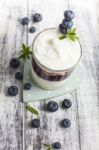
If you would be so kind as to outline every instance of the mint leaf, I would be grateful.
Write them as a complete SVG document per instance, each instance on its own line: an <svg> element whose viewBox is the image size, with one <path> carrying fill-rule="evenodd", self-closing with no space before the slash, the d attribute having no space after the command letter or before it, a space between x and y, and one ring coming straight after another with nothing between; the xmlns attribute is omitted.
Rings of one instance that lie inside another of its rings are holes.
<svg viewBox="0 0 99 150"><path fill-rule="evenodd" d="M59 39L61 40L67 37L64 35L62 36L60 36Z"/></svg>
<svg viewBox="0 0 99 150"><path fill-rule="evenodd" d="M70 32L75 33L76 32L76 28L74 28L70 30Z"/></svg>
<svg viewBox="0 0 99 150"><path fill-rule="evenodd" d="M49 144L43 143L44 147L45 145L46 150L51 150L51 145Z"/></svg>
<svg viewBox="0 0 99 150"><path fill-rule="evenodd" d="M51 148L46 149L49 150L51 150Z"/></svg>
<svg viewBox="0 0 99 150"><path fill-rule="evenodd" d="M22 48L25 49L25 44L22 44Z"/></svg>
<svg viewBox="0 0 99 150"><path fill-rule="evenodd" d="M26 108L27 110L36 115L39 116L39 112L34 108L29 105L27 105Z"/></svg>
<svg viewBox="0 0 99 150"><path fill-rule="evenodd" d="M45 143L42 144L46 147L50 147L50 145Z"/></svg>
<svg viewBox="0 0 99 150"><path fill-rule="evenodd" d="M23 59L23 60L27 58L30 59L30 55L32 54L32 51L30 51L30 47L25 45L26 44L22 44L22 49L20 53L21 53L19 57L19 59Z"/></svg>
<svg viewBox="0 0 99 150"><path fill-rule="evenodd" d="M79 40L79 36L78 38L76 31L76 28L69 30L66 34L61 36L61 37L58 38L61 40L62 40L66 38L67 38L72 41L73 41Z"/></svg>

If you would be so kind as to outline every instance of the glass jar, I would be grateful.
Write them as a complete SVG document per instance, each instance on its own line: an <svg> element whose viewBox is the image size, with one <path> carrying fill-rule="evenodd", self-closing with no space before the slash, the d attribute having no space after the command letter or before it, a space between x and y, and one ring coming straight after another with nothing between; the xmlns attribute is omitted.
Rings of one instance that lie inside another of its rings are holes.
<svg viewBox="0 0 99 150"><path fill-rule="evenodd" d="M61 70L52 70L41 64L37 58L36 57L34 51L34 44L36 40L37 37L42 33L47 30L52 30L57 28L52 28L44 30L37 35L33 42L32 51L33 49L32 61L32 65L31 70L33 79L36 84L42 88L51 90L56 89L64 85L66 81L66 79L70 76L72 72L75 68L80 60L82 52L81 48L81 44L79 43L80 44L80 48L81 52L79 59L78 59L76 64L70 68L69 69Z"/></svg>

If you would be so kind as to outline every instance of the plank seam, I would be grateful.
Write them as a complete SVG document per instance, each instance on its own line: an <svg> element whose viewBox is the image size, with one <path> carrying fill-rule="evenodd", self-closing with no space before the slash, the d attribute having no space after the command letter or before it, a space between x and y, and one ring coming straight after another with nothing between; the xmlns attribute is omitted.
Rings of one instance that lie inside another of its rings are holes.
<svg viewBox="0 0 99 150"><path fill-rule="evenodd" d="M81 139L80 126L79 117L80 119L79 114L79 109L77 96L77 90L75 90L75 94L77 106L77 116L78 128L78 132L79 144L79 150L82 150L81 145Z"/></svg>

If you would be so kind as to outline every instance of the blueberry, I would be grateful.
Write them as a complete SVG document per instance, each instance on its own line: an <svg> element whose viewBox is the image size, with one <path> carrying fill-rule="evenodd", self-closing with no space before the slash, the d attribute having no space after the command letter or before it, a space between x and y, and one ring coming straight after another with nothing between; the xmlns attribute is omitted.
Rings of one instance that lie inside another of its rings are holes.
<svg viewBox="0 0 99 150"><path fill-rule="evenodd" d="M58 104L56 102L52 101L48 102L47 106L47 110L51 112L54 112L58 110Z"/></svg>
<svg viewBox="0 0 99 150"><path fill-rule="evenodd" d="M74 12L70 10L68 10L64 12L64 15L67 21L71 21L75 16Z"/></svg>
<svg viewBox="0 0 99 150"><path fill-rule="evenodd" d="M71 121L68 119L63 119L61 123L63 124L61 124L63 128L69 128L71 125Z"/></svg>
<svg viewBox="0 0 99 150"><path fill-rule="evenodd" d="M67 29L71 29L73 25L73 22L71 21L67 21L65 18L62 23L63 27Z"/></svg>
<svg viewBox="0 0 99 150"><path fill-rule="evenodd" d="M33 20L34 22L38 22L42 21L42 15L38 13L36 13L35 15L34 13Z"/></svg>
<svg viewBox="0 0 99 150"><path fill-rule="evenodd" d="M29 23L29 18L27 17L25 17L21 19L21 24L24 25L28 25Z"/></svg>
<svg viewBox="0 0 99 150"><path fill-rule="evenodd" d="M62 34L66 34L67 33L67 29L62 26L64 25L60 24L59 26L59 30Z"/></svg>
<svg viewBox="0 0 99 150"><path fill-rule="evenodd" d="M30 27L29 30L30 33L32 33L36 32L36 28L34 27Z"/></svg>
<svg viewBox="0 0 99 150"><path fill-rule="evenodd" d="M16 72L15 74L15 78L19 80L22 80L23 78L23 74L20 72Z"/></svg>
<svg viewBox="0 0 99 150"><path fill-rule="evenodd" d="M13 68L17 68L20 64L20 62L18 58L12 58L10 61L10 66Z"/></svg>
<svg viewBox="0 0 99 150"><path fill-rule="evenodd" d="M31 88L31 84L29 83L25 83L24 86L25 91L26 90L30 90Z"/></svg>
<svg viewBox="0 0 99 150"><path fill-rule="evenodd" d="M31 123L32 127L37 128L41 127L40 126L40 120L38 119L33 119Z"/></svg>
<svg viewBox="0 0 99 150"><path fill-rule="evenodd" d="M10 86L8 89L8 95L11 96L16 96L18 93L18 88L15 86Z"/></svg>
<svg viewBox="0 0 99 150"><path fill-rule="evenodd" d="M53 144L53 148L56 149L60 149L61 147L61 143L60 142L56 142Z"/></svg>
<svg viewBox="0 0 99 150"><path fill-rule="evenodd" d="M62 103L62 105L63 107L68 109L69 108L70 108L72 104L70 100L69 99L65 99Z"/></svg>

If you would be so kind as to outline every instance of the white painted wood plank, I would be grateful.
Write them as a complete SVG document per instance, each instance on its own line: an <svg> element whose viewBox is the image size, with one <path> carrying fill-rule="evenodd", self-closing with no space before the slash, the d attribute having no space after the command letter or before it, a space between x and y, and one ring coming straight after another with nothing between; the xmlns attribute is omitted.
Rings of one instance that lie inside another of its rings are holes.
<svg viewBox="0 0 99 150"><path fill-rule="evenodd" d="M96 5L97 1L87 1L87 3L84 1L81 2L81 5L78 5L78 0L74 3L74 1L72 0L70 0L70 8L71 8L75 11L76 15L76 22L77 28L79 32L81 42L82 46L83 53L82 58L83 69L85 73L85 79L82 86L81 87L77 93L78 112L79 116L78 122L79 124L79 133L80 149L83 150L91 150L96 149L94 150L99 150L99 141L98 143L99 135L99 89L98 90L99 82L99 56L99 49L98 51L99 45L99 30L98 28L99 24L98 20L99 14L97 13L99 8L99 5ZM86 4L86 6L82 8L85 4Z"/></svg>
<svg viewBox="0 0 99 150"><path fill-rule="evenodd" d="M41 115L40 114L41 125L40 129L32 129L30 126L30 122L35 116L34 117L31 113L27 112L26 117L26 131L25 135L26 139L26 149L29 150L44 150L43 143L49 143L51 144L56 141L60 141L62 144L62 150L67 150L65 149L72 150L79 150L79 141L78 124L77 122L78 118L77 113L76 97L75 92L70 94L60 97L52 99L58 102L60 106L59 111L53 114L51 114L43 110L43 108L46 104L48 101L49 100L46 101L30 103L33 106L39 110ZM33 34L28 33L28 42L29 46L31 46L34 38L37 34L37 33L46 28L52 27L56 27L59 25L63 18L63 13L67 8L68 10L68 2L64 0L52 1L48 0L38 1L40 0L33 1L29 0L29 16L31 16L32 11L41 13L43 17L43 21L39 23L32 23L28 26L34 25L37 29L37 32ZM73 105L71 109L66 112L65 111L61 109L61 103L64 99L65 98L70 98L72 101ZM71 128L66 130L62 129L59 124L62 119L66 117L69 118L71 120L72 124Z"/></svg>
<svg viewBox="0 0 99 150"><path fill-rule="evenodd" d="M1 0L0 3L0 29L0 150L22 150L22 130L23 124L22 120L23 114L23 104L21 103L22 99L22 82L17 81L14 76L16 71L22 71L22 67L20 67L16 70L10 69L9 64L10 58L20 55L17 53L20 51L20 47L22 43L22 42L26 42L26 29L20 25L19 21L19 18L27 15L27 4L26 0L22 1L17 1L15 0L11 1L9 0L5 1ZM9 97L5 94L8 86L11 86L9 85L14 85L18 86L19 90L19 94L15 97Z"/></svg>

